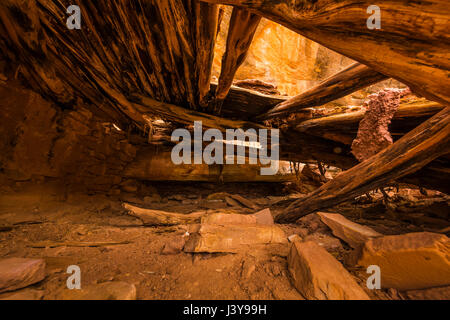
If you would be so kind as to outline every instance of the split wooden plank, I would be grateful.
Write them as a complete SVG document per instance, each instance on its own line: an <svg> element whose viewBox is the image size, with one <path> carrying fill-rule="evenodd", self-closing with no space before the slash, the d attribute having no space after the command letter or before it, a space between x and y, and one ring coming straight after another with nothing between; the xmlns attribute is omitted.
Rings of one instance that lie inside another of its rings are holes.
<svg viewBox="0 0 450 320"><path fill-rule="evenodd" d="M261 18L260 16L251 13L245 10L234 8L230 19L226 45L226 50L222 58L222 63L219 81L215 96L216 100L214 104L214 111L216 114L220 114L222 105L231 87L235 73L242 63L244 62Z"/></svg>
<svg viewBox="0 0 450 320"><path fill-rule="evenodd" d="M202 108L206 108L208 105L208 97L210 90L211 75L214 53L214 48L218 26L219 13L217 5L202 2L194 0L194 4L196 20L196 42L197 50L196 65L198 81L198 103Z"/></svg>
<svg viewBox="0 0 450 320"><path fill-rule="evenodd" d="M304 108L320 106L340 98L371 85L379 82L388 78L388 77L360 63L354 63L338 73L326 79L316 86L297 96L291 98L279 104L265 114L258 117L258 119L268 119L276 117L285 116L291 113L294 113Z"/></svg>
<svg viewBox="0 0 450 320"><path fill-rule="evenodd" d="M372 157L352 168L342 173L307 196L294 202L275 219L279 222L294 222L300 217L319 210L328 208L382 186L389 182L417 171L435 159L446 154L450 153L450 106L443 110L406 135L389 147Z"/></svg>
<svg viewBox="0 0 450 320"><path fill-rule="evenodd" d="M300 132L309 134L340 142L347 144L351 144L357 133L359 122L364 118L365 110L361 110L353 112L342 113L304 121L296 126L296 130ZM436 102L426 101L419 100L400 104L395 114L392 122L393 132L394 135L403 135L425 120L441 111L445 107Z"/></svg>
<svg viewBox="0 0 450 320"><path fill-rule="evenodd" d="M271 0L203 0L207 2L230 5L244 9L274 21L328 48L368 66L376 71L405 83L415 92L431 100L446 104L450 103L450 36L448 29L450 22L448 0L433 0L411 4L409 0L388 0L377 4L381 14L381 29L368 29L368 20L374 11L367 11L374 3L369 0L358 1L354 0L310 0L300 1L281 0L275 2Z"/></svg>

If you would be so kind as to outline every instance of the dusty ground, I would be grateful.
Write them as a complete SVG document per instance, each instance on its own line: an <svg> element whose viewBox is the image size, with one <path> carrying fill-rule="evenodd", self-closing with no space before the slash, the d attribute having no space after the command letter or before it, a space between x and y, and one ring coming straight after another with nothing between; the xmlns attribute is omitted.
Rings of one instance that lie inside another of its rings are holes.
<svg viewBox="0 0 450 320"><path fill-rule="evenodd" d="M270 207L275 216L284 206L283 202L291 192L279 184L230 184L226 185L200 184L187 185L154 183L149 189L158 192L161 197L161 203L144 203L142 195L123 194L118 197L110 197L98 195L62 195L60 189L48 182L40 185L19 184L3 188L0 198L0 226L4 226L0 234L0 259L11 257L23 257L44 258L47 263L47 278L33 287L44 291L44 299L56 299L66 287L68 265L78 265L82 270L82 286L117 280L135 284L138 299L303 299L292 285L288 274L286 258L288 248L277 252L261 251L250 251L237 254L198 254L178 253L166 255L160 253L165 244L179 240L187 230L188 226L160 227L143 227L139 220L127 215L121 206L123 200L150 208L185 213L208 209L228 208L225 202L205 200L208 195L223 191L239 194L252 201L261 209ZM439 231L448 225L448 205L444 205L446 197L440 194L422 195L416 190L407 190L393 197L387 210L381 194L375 194L371 200L363 196L355 202L342 205L334 209L356 222L367 225L382 233L391 234L419 231ZM306 216L296 224L282 226L287 236L294 234L318 242L342 262L349 249L346 244L333 237L327 228ZM117 242L122 244L95 247L53 246L60 241L83 242ZM373 299L391 299L406 298L402 294L392 291L367 291ZM365 280L362 270L348 269L362 284ZM242 207L233 209L248 213L254 211ZM427 210L433 212L434 217L427 214Z"/></svg>

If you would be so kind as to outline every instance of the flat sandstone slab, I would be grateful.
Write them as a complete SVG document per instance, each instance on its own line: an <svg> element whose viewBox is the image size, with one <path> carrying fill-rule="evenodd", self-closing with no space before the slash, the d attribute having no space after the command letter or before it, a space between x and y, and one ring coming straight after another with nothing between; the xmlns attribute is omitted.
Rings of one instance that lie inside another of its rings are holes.
<svg viewBox="0 0 450 320"><path fill-rule="evenodd" d="M44 279L46 274L45 269L46 265L44 260L40 259L15 258L6 259L0 260L0 293L2 292L11 291L23 288L38 282Z"/></svg>
<svg viewBox="0 0 450 320"><path fill-rule="evenodd" d="M352 248L357 249L361 247L364 243L370 239L378 237L383 236L383 235L368 227L353 222L349 220L340 214L327 213L323 212L316 213L319 215L323 223L325 223L332 231L333 235L339 238L351 246Z"/></svg>
<svg viewBox="0 0 450 320"><path fill-rule="evenodd" d="M277 226L260 225L232 224L226 226L218 224L202 224L196 233L191 234L184 248L184 252L208 252L213 253L224 252L233 253L248 249L250 246L274 244L287 244L287 238L283 230Z"/></svg>
<svg viewBox="0 0 450 320"><path fill-rule="evenodd" d="M302 242L296 241L292 244L288 259L288 267L294 282L295 287L306 299L313 300L370 300L369 297L348 272L337 260L322 247L313 242Z"/></svg>
<svg viewBox="0 0 450 320"><path fill-rule="evenodd" d="M376 265L380 267L381 271L381 286L384 288L394 288L400 290L413 290L450 285L450 241L445 235L426 232L412 233L402 235L388 236L369 240L363 247L360 257L358 260L358 265L366 267L370 265Z"/></svg>

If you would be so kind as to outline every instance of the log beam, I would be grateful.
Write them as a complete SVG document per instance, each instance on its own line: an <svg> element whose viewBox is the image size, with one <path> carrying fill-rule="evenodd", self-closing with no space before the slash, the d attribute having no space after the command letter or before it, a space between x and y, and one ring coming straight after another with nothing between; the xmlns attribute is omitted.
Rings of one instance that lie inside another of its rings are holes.
<svg viewBox="0 0 450 320"><path fill-rule="evenodd" d="M188 214L175 213L157 210L148 209L137 207L127 203L123 203L122 205L129 215L133 216L141 220L145 226L170 226L182 224L189 224L200 223L201 219L206 213L206 211Z"/></svg>
<svg viewBox="0 0 450 320"><path fill-rule="evenodd" d="M194 4L196 20L195 26L196 28L196 44L197 50L196 63L198 82L198 103L204 110L208 105L208 97L210 89L211 75L214 53L214 48L218 27L218 22L219 18L218 13L218 5L210 4L194 0Z"/></svg>
<svg viewBox="0 0 450 320"><path fill-rule="evenodd" d="M388 78L387 76L383 75L360 63L355 63L336 74L328 78L316 86L299 95L291 98L279 104L265 114L261 115L258 119L268 119L287 115L309 107L313 107L320 106L340 98L371 85L379 82Z"/></svg>
<svg viewBox="0 0 450 320"><path fill-rule="evenodd" d="M242 64L244 62L261 18L260 16L251 13L245 10L234 8L230 19L226 45L226 50L222 58L222 63L218 86L216 90L214 108L214 113L220 114L222 104L226 97L231 87L236 71Z"/></svg>
<svg viewBox="0 0 450 320"><path fill-rule="evenodd" d="M316 211L328 208L380 187L393 180L400 178L417 171L435 159L446 154L450 153L450 106L443 110L413 130L389 147L372 157L352 168L342 173L338 176L307 196L294 202L275 219L279 222L293 222L303 216Z"/></svg>
<svg viewBox="0 0 450 320"><path fill-rule="evenodd" d="M400 81L409 86L412 91L432 100L446 105L450 104L450 35L447 30L450 23L448 0L435 0L415 2L404 0L388 0L378 3L381 13L381 29L370 30L367 26L367 21L370 16L367 12L368 7L373 5L373 1L367 0L362 1L350 0L310 0L298 1L282 0L278 1L268 0L204 0L209 2L230 5L244 9L279 23L292 30L328 48L368 66L376 71Z"/></svg>
<svg viewBox="0 0 450 320"><path fill-rule="evenodd" d="M358 126L365 113L365 109L353 112L343 113L312 119L302 122L296 126L296 130L300 132L320 137L350 145L356 137ZM392 135L397 136L402 136L427 119L441 111L445 107L436 102L424 101L418 101L407 103L400 104L395 114L390 127L393 128Z"/></svg>

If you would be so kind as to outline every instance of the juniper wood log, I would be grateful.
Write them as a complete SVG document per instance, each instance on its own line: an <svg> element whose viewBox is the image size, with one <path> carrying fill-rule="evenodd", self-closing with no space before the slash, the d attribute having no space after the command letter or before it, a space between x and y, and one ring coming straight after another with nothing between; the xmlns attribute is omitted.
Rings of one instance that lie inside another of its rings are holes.
<svg viewBox="0 0 450 320"><path fill-rule="evenodd" d="M275 219L279 222L294 222L300 217L316 211L331 207L345 201L366 193L371 190L378 188L391 181L400 178L417 171L435 159L446 154L450 153L450 107L447 107L393 144L376 155L337 176L336 178L328 182L315 191L293 203Z"/></svg>
<svg viewBox="0 0 450 320"><path fill-rule="evenodd" d="M343 97L347 95L388 78L387 76L383 75L364 65L359 63L354 63L338 73L328 78L316 86L308 90L301 94L291 98L279 104L265 114L261 115L258 119L269 119L275 117L285 116L305 108L319 106Z"/></svg>
<svg viewBox="0 0 450 320"><path fill-rule="evenodd" d="M217 5L204 3L199 1L194 1L195 15L196 19L195 23L196 29L196 46L197 52L196 65L198 77L198 96L199 94L198 103L202 108L206 108L208 105L208 97L210 89L211 75L214 52L214 48L218 27L218 22L219 18Z"/></svg>
<svg viewBox="0 0 450 320"><path fill-rule="evenodd" d="M364 118L365 110L360 110L353 112L343 113L312 119L302 122L295 127L297 131L308 134L347 144L351 144L356 137L359 123ZM427 119L436 114L445 107L440 104L435 102L419 100L400 104L390 126L392 135L398 136L402 136Z"/></svg>
<svg viewBox="0 0 450 320"><path fill-rule="evenodd" d="M200 223L201 217L205 215L206 211L188 214L175 213L157 210L148 209L137 207L127 203L123 203L123 207L127 210L128 214L136 217L142 221L144 225L149 226L169 226L181 224L185 224Z"/></svg>
<svg viewBox="0 0 450 320"><path fill-rule="evenodd" d="M245 10L234 8L230 19L226 45L226 50L222 58L222 63L219 81L215 96L216 100L214 105L216 113L220 113L222 104L230 89L236 72L240 65L244 62L261 18L260 16L251 13Z"/></svg>

